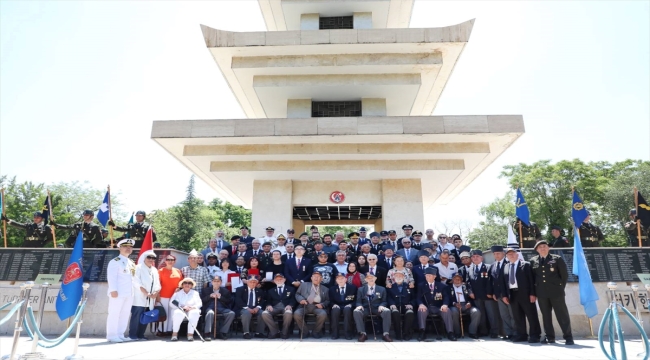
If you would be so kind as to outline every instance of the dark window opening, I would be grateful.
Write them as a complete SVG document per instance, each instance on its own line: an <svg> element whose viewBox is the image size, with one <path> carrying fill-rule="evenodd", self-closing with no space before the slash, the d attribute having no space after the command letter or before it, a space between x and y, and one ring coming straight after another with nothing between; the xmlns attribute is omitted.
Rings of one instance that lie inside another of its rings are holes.
<svg viewBox="0 0 650 360"><path fill-rule="evenodd" d="M336 17L319 17L319 29L353 29L353 16L340 16Z"/></svg>
<svg viewBox="0 0 650 360"><path fill-rule="evenodd" d="M312 101L312 117L357 117L362 116L362 112L361 101Z"/></svg>

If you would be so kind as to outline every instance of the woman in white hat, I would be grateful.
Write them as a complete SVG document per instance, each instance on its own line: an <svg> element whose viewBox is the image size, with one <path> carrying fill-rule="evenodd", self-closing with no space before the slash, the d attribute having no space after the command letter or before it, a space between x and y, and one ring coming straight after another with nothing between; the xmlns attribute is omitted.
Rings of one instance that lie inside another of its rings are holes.
<svg viewBox="0 0 650 360"><path fill-rule="evenodd" d="M141 262L136 265L134 280L135 288L133 302L131 310L131 316L129 328L129 338L132 340L148 340L144 335L146 330L147 324L140 324L140 317L142 313L154 309L155 301L161 288L158 271L155 265L157 256L153 250L149 250L142 253L139 258Z"/></svg>
<svg viewBox="0 0 650 360"><path fill-rule="evenodd" d="M171 341L178 341L178 332L186 314L190 321L188 325L187 336L188 341L193 341L194 328L196 329L200 314L202 303L199 293L192 288L196 285L194 280L190 278L184 278L179 284L180 290L173 295L170 301L171 307L174 308L172 315L172 321L173 331ZM177 300L178 306L174 305Z"/></svg>

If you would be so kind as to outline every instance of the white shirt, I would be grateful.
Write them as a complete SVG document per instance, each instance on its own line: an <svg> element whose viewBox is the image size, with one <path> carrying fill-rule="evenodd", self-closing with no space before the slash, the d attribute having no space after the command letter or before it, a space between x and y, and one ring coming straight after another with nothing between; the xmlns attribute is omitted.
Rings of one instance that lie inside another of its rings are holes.
<svg viewBox="0 0 650 360"><path fill-rule="evenodd" d="M161 288L158 271L155 267L148 267L143 263L141 263L136 266L136 270L134 280L134 297L133 306L144 307L148 307L152 310L155 303L155 299L151 299L147 300L147 298L140 288L141 287L145 289L149 293L158 292Z"/></svg>
<svg viewBox="0 0 650 360"><path fill-rule="evenodd" d="M277 238L272 236L271 237L265 236L259 239L262 246L265 242L269 242L272 244L272 248L273 247L277 246Z"/></svg>
<svg viewBox="0 0 650 360"><path fill-rule="evenodd" d="M221 278L223 286L227 286L226 285L228 281L228 274L235 273L234 271L230 270L226 270L225 272L221 270L220 270L215 273L214 277L218 277L217 276Z"/></svg>
<svg viewBox="0 0 650 360"><path fill-rule="evenodd" d="M370 295L374 295L374 291L375 287L374 286L370 287L369 285L368 289L368 293L366 294Z"/></svg>
<svg viewBox="0 0 650 360"><path fill-rule="evenodd" d="M339 273L346 274L347 274L347 270L348 264L347 262L342 263L344 264L340 264L337 262L333 264L337 269Z"/></svg>
<svg viewBox="0 0 650 360"><path fill-rule="evenodd" d="M192 289L187 293L183 290L178 291L174 294L170 300L170 305L175 300L177 300L179 304L179 307L188 306L200 309L202 305L202 302L198 292Z"/></svg>
<svg viewBox="0 0 650 360"><path fill-rule="evenodd" d="M440 262L441 263L437 263L433 266L438 269L438 277L442 278L443 277L447 279L451 279L453 275L454 274L458 272L458 268L456 264L451 262L448 262L448 266L446 267Z"/></svg>
<svg viewBox="0 0 650 360"><path fill-rule="evenodd" d="M112 291L118 291L118 297L132 297L135 283L134 278L136 267L135 263L130 258L120 255L117 257L112 259L109 263L107 269L107 276L108 288L107 295L109 296Z"/></svg>
<svg viewBox="0 0 650 360"><path fill-rule="evenodd" d="M207 266L208 274L210 278L210 281L213 281L212 280L220 270L220 269L218 266L214 265L212 266Z"/></svg>
<svg viewBox="0 0 650 360"><path fill-rule="evenodd" d="M440 243L438 247L439 248L439 252L441 252L446 249L450 251L456 248L455 247L453 244L449 243L444 244L444 245Z"/></svg>
<svg viewBox="0 0 650 360"><path fill-rule="evenodd" d="M375 267L369 267L368 273L369 271L369 273L372 272L376 277L377 273L377 266L373 266Z"/></svg>
<svg viewBox="0 0 650 360"><path fill-rule="evenodd" d="M459 286L453 285L455 295L455 299L454 302L460 302L458 303L466 302L463 292L462 285Z"/></svg>
<svg viewBox="0 0 650 360"><path fill-rule="evenodd" d="M282 255L286 254L286 246L282 245L283 246L277 246L272 250L277 250L281 252Z"/></svg>
<svg viewBox="0 0 650 360"><path fill-rule="evenodd" d="M472 264L471 266L471 270L469 270L469 274L471 279L473 279L479 276L475 273L479 272L483 265L482 261L481 263L477 264Z"/></svg>

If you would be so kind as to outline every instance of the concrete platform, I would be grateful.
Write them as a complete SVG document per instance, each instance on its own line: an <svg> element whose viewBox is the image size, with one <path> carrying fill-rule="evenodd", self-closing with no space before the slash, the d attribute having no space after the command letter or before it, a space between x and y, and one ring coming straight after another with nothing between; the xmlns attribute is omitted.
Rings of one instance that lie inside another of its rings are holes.
<svg viewBox="0 0 650 360"><path fill-rule="evenodd" d="M166 340L155 340L117 344L111 344L100 338L81 338L78 354L87 359L261 359L405 359L421 358L426 353L426 358L453 359L601 359L606 358L600 350L597 340L587 339L576 339L576 346L566 346L562 344L547 345L520 343L515 344L499 340L481 340L461 339L454 343L446 340L430 342L419 342L415 341L387 343L370 339L364 343L354 341L321 339L321 340L308 339L301 342L297 339L285 340L253 340L233 339L203 343L198 338L192 344L184 340L173 343ZM68 339L58 347L51 349L40 349L47 358L61 359L70 354L73 348L73 339ZM637 338L626 341L628 358L635 358L636 354L642 351L642 344ZM10 354L12 338L4 336L0 338L0 355ZM21 338L18 353L23 354L30 351L30 343L25 337Z"/></svg>

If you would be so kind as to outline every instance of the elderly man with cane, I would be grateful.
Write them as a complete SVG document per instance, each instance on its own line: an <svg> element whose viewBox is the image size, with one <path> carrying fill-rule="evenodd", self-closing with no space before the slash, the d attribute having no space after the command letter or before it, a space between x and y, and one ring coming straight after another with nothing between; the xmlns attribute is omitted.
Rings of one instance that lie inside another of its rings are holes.
<svg viewBox="0 0 650 360"><path fill-rule="evenodd" d="M222 286L222 279L218 276L211 281L211 288L208 288L209 292L203 296L202 300L205 311L205 323L204 332L206 341L210 341L214 338L227 340L229 330L231 325L235 318L235 313L230 309L232 302L232 294L227 288ZM222 324L217 333L217 314L221 314L223 318Z"/></svg>

